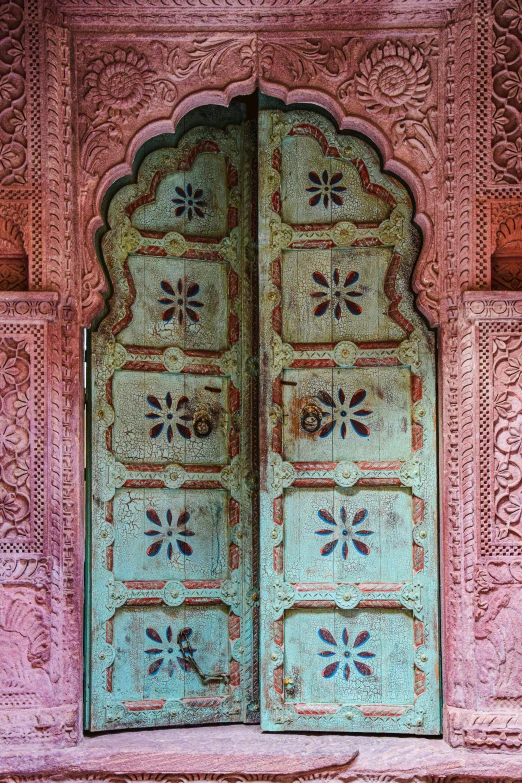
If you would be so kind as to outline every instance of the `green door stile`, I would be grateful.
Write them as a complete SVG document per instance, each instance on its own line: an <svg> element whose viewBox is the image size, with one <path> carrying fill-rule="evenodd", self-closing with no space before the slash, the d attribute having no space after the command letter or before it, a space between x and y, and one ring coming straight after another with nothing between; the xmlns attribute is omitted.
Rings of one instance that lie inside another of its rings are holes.
<svg viewBox="0 0 522 783"><path fill-rule="evenodd" d="M134 183L125 185L111 198L102 250L113 291L107 314L91 333L87 396L87 510L86 725L90 731L259 721L263 730L435 735L441 732L438 581L437 451L435 337L417 311L410 281L420 246L411 197L399 180L382 172L378 153L358 135L339 131L322 113L292 107L264 108L255 117L254 100L222 109L200 109L167 146L145 155ZM281 105L263 95L261 107Z"/></svg>
<svg viewBox="0 0 522 783"><path fill-rule="evenodd" d="M251 511L255 482L251 480L253 378L244 371L252 359L251 311L253 307L248 249L251 242L253 137L248 122L221 130L202 126L188 131L175 146L148 154L140 168L136 184L121 188L109 206L109 231L103 239L103 253L114 289L109 313L92 336L92 504L90 546L90 730L258 720L255 688L252 613L256 597L252 558Z"/></svg>
<svg viewBox="0 0 522 783"><path fill-rule="evenodd" d="M308 111L264 111L259 120L259 213L261 460L260 492L261 590L261 726L269 731L297 730L431 734L440 733L438 609L436 433L434 337L416 311L409 283L420 240L412 221L412 203L404 187L380 171L378 157L370 146L354 135L337 133L329 120Z"/></svg>

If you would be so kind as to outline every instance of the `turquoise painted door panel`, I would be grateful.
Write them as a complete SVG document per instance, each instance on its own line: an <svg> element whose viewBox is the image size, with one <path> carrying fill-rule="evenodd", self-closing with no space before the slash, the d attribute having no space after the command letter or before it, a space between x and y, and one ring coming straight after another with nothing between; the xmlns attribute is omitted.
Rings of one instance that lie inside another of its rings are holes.
<svg viewBox="0 0 522 783"><path fill-rule="evenodd" d="M227 524L228 516L228 493L223 490L201 490L197 492L183 489L141 489L125 490L121 489L116 491L114 498L114 525L113 568L114 578L121 581L144 580L225 580L228 576L229 548L232 544L233 535Z"/></svg>
<svg viewBox="0 0 522 783"><path fill-rule="evenodd" d="M388 314L388 301L385 294L386 279L390 277L389 272L393 249L389 247L358 247L344 249L284 250L282 254L282 277L283 341L294 343L337 342L343 340L362 341L403 339L404 331ZM291 317L299 311L299 318Z"/></svg>
<svg viewBox="0 0 522 783"><path fill-rule="evenodd" d="M284 369L282 376L283 392L283 458L291 462L308 461L312 452L315 461L372 460L384 461L401 459L406 460L412 452L411 391L411 373L409 368L370 366L366 367L338 368Z"/></svg>
<svg viewBox="0 0 522 783"><path fill-rule="evenodd" d="M229 275L233 283L233 272L224 263L178 258L169 259L131 254L128 258L128 268L136 289L134 301L131 306L132 321L116 336L117 343L166 348L174 344L186 350L198 350L203 345L207 346L206 350L215 351L226 350L228 346L228 297Z"/></svg>
<svg viewBox="0 0 522 783"><path fill-rule="evenodd" d="M268 730L305 730L436 734L440 732L438 636L437 511L434 339L415 309L409 281L419 246L409 195L399 183L381 172L378 158L368 144L353 135L337 133L329 121L310 112L261 112L259 129L260 233L261 499L261 725Z"/></svg>
<svg viewBox="0 0 522 783"><path fill-rule="evenodd" d="M144 460L151 464L174 462L185 464L225 465L229 455L229 434L235 439L236 431L228 432L227 378L214 375L197 375L178 373L115 370L112 387L114 405L113 454L122 463Z"/></svg>
<svg viewBox="0 0 522 783"><path fill-rule="evenodd" d="M332 224L347 221L372 222L379 225L390 216L393 206L392 197L388 188L381 190L366 187L361 174L359 161L365 161L364 150L362 155L348 145L343 148L342 156L338 155L332 156L322 138L314 134L312 128L317 126L316 117L309 115L311 122L296 123L297 131L291 135L285 135L281 140L278 157L281 162L281 219L285 224L296 225ZM340 138L343 144L349 140Z"/></svg>
<svg viewBox="0 0 522 783"><path fill-rule="evenodd" d="M283 495L285 576L292 583L325 582L384 583L391 582L404 583L412 579L411 528L413 496L410 487L352 487L348 489L323 487L299 489L289 488Z"/></svg>
<svg viewBox="0 0 522 783"><path fill-rule="evenodd" d="M218 151L219 143L208 137L197 148L195 144L189 152L177 156L176 170L169 169L174 160L168 153L156 156L156 165L161 174L160 182L154 183L154 199L149 201L146 194L132 204L132 225L146 237L152 233L176 233L185 237L220 239L228 235L230 227L230 208L235 195L232 191L230 174L236 178L239 168L232 163L234 171L229 168L233 152L228 156Z"/></svg>
<svg viewBox="0 0 522 783"><path fill-rule="evenodd" d="M137 697L141 700L163 700L167 702L180 701L187 698L205 700L200 707L203 711L199 720L205 715L212 716L213 706L208 703L209 698L226 697L231 693L227 683L219 679L204 682L186 662L180 653L177 639L180 631L185 630L195 659L206 674L215 675L229 671L230 648L228 636L228 610L223 606L181 606L172 612L163 608L149 607L140 610L135 607L124 608L116 614L114 625L114 672L112 684L114 697L123 702L135 702ZM138 655L129 655L130 646L138 648ZM171 703L171 709L176 715L176 705Z"/></svg>
<svg viewBox="0 0 522 783"><path fill-rule="evenodd" d="M182 136L177 147L158 150L145 158L135 183L117 192L109 208L110 231L104 237L103 252L114 290L109 313L92 337L92 480L90 642L90 726L92 730L252 720L258 715L254 670L253 625L256 579L252 566L252 523L256 482L246 480L253 470L252 430L253 378L244 371L252 359L251 281L246 250L250 241L252 144L248 124L220 130L200 126Z"/></svg>
<svg viewBox="0 0 522 783"><path fill-rule="evenodd" d="M284 664L285 678L291 676L294 686L287 699L306 715L306 704L348 704L365 705L368 709L373 705L388 705L392 708L408 704L414 691L414 633L412 615L402 609L389 610L369 609L348 611L336 609L316 609L307 613L297 610L289 610L285 622L285 655ZM309 640L310 644L302 645L303 638Z"/></svg>

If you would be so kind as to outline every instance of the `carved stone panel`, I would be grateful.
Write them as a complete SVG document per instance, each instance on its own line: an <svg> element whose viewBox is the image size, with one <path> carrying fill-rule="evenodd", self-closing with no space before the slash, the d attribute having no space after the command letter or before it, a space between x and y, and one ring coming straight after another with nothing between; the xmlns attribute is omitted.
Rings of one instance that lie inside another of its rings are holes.
<svg viewBox="0 0 522 783"><path fill-rule="evenodd" d="M478 690L482 704L489 710L515 709L522 703L520 683L521 662L516 642L522 615L519 610L520 590L522 576L520 572L522 551L521 506L522 470L519 438L522 412L521 369L522 345L522 303L520 294L495 292L488 301L488 294L468 294L465 303L468 316L474 324L479 370L479 400L478 412L481 420L479 473L482 502L480 509L480 546L474 572L476 653L478 660Z"/></svg>
<svg viewBox="0 0 522 783"><path fill-rule="evenodd" d="M61 608L53 603L51 584L52 553L48 537L52 486L47 475L50 435L48 423L49 401L46 392L50 384L48 342L56 312L57 294L48 293L20 293L11 291L0 294L1 340L0 345L0 694L3 711L0 717L0 745L41 736L47 740L61 733L60 719L45 726L48 709L60 711L55 688L57 663L60 651L53 657L53 623ZM74 710L70 710L66 719L72 734L76 733ZM42 732L38 734L36 712L41 714Z"/></svg>

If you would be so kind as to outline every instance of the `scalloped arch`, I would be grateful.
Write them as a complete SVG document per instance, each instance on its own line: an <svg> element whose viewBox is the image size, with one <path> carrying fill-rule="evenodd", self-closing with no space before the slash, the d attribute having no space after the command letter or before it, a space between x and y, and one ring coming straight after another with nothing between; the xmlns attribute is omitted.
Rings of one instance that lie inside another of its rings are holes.
<svg viewBox="0 0 522 783"><path fill-rule="evenodd" d="M420 158L418 162L418 169L396 155L391 138L373 116L348 114L336 95L312 88L294 88L254 75L250 79L231 82L222 90L203 88L176 103L170 118L148 122L136 132L127 145L124 158L107 169L97 180L93 200L93 214L87 222L85 235L87 250L82 280L83 302L83 322L87 327L104 307L104 295L107 289L103 268L95 251L95 235L103 226L101 208L106 192L119 181L132 175L134 158L142 146L155 136L174 132L178 124L189 111L208 105L228 106L233 98L250 94L257 86L268 96L278 98L286 104L297 103L315 104L329 112L341 130L354 131L366 136L380 152L383 162L383 170L397 176L409 189L415 201L415 221L421 230L423 240L412 278L417 306L432 328L439 325L439 305L440 297L438 267L435 250L434 221L430 209L433 205L423 182ZM291 74L287 74L288 82L292 81Z"/></svg>

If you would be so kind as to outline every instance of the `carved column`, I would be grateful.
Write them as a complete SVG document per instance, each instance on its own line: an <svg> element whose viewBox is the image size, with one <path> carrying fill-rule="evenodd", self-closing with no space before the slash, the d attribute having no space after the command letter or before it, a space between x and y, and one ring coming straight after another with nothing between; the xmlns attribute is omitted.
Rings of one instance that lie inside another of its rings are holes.
<svg viewBox="0 0 522 783"><path fill-rule="evenodd" d="M59 321L58 294L53 292L10 292L0 292L0 390L2 403L0 414L0 680L0 743L5 744L38 739L52 739L59 742L66 737L75 738L77 730L77 706L63 703L67 698L67 664L62 648L62 638L74 631L74 623L67 620L67 585L62 578L66 551L61 520L62 503L67 500L61 484L68 470L60 446L60 425L64 412L62 396L62 368L57 359L61 327ZM68 543L76 550L76 541Z"/></svg>
<svg viewBox="0 0 522 783"><path fill-rule="evenodd" d="M522 61L522 6L508 0L476 1L470 23L462 22L455 51L455 152L451 163L456 175L451 199L455 220L446 236L449 263L446 271L444 303L441 312L442 384L444 482L442 500L445 587L450 599L444 602L447 649L444 661L446 680L445 734L451 743L477 749L518 750L522 744L522 662L516 640L521 637L520 584L519 570L522 556L520 451L522 350L522 231L522 158L520 65Z"/></svg>
<svg viewBox="0 0 522 783"><path fill-rule="evenodd" d="M522 697L522 658L519 641L522 635L522 459L522 292L490 291L471 291L463 294L463 331L466 343L463 353L464 384L461 390L466 400L462 410L462 424L467 433L472 426L472 443L465 436L461 444L462 469L467 471L470 483L464 483L464 523L469 516L469 525L464 528L463 566L468 599L463 604L472 608L473 638L467 646L468 687L472 686L473 699L465 700L463 706L448 706L446 713L452 744L463 744L470 748L519 749L522 743L522 714L519 708ZM464 611L463 623L469 619ZM474 498L469 492L475 486Z"/></svg>
<svg viewBox="0 0 522 783"><path fill-rule="evenodd" d="M82 407L82 369L78 312L79 276L72 266L72 227L69 111L68 37L58 20L48 17L43 5L35 0L0 2L0 549L0 746L37 741L53 745L76 742L79 735L82 671L81 661L83 525Z"/></svg>

